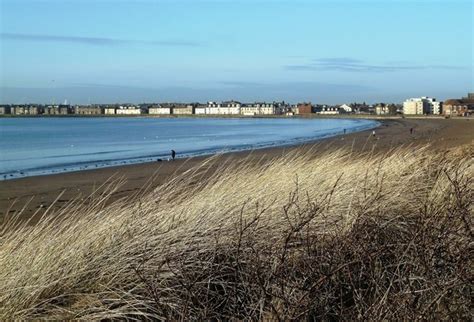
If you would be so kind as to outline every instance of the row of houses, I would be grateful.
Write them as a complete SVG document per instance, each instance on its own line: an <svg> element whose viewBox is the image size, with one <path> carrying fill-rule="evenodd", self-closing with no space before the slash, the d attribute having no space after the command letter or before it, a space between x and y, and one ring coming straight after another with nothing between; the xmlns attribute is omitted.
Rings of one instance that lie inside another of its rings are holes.
<svg viewBox="0 0 474 322"><path fill-rule="evenodd" d="M105 114L122 115L136 115L143 114L142 108L138 106L100 106L96 105L90 106L73 106L65 104L61 105L42 105L31 104L27 105L0 105L0 115L26 115L24 116L33 115L101 115Z"/></svg>
<svg viewBox="0 0 474 322"><path fill-rule="evenodd" d="M375 111L379 111L379 107L375 108L371 106L367 108L344 104L340 106L320 105L312 105L311 102L307 102L291 105L284 102L275 102L271 103L263 102L258 102L245 104L235 101L226 101L224 102L209 102L205 104L194 103L190 104L171 103L132 105L102 105L82 106L60 105L0 105L0 114L25 115L67 115L71 114L80 115L140 115L144 114L155 115L240 115L247 116L270 115L294 115L315 114L326 115L349 114L375 114ZM387 112L377 113L378 114L391 114Z"/></svg>
<svg viewBox="0 0 474 322"><path fill-rule="evenodd" d="M443 115L447 117L454 116L468 116L474 114L474 93L468 93L467 96L460 99L449 99L443 102L439 102L434 98L429 97L411 98L403 102L403 114L410 115Z"/></svg>
<svg viewBox="0 0 474 322"><path fill-rule="evenodd" d="M214 102L208 102L207 105L196 104L192 104L184 106L169 106L163 105L149 108L149 114L185 114L208 115L244 115L248 116L261 115L300 115L309 114L332 115L354 113L363 114L364 112L360 110L356 111L352 107L345 105L340 106L320 105L314 105L310 102L306 102L293 105L282 103L258 103L244 104L234 101L229 101L220 103ZM365 113L368 114L375 114L375 110L371 113L369 108ZM393 105L386 105L391 107Z"/></svg>
<svg viewBox="0 0 474 322"><path fill-rule="evenodd" d="M148 109L148 114L155 115L164 115L168 114L183 115L189 115L193 114L198 115L244 115L248 116L263 115L273 115L282 114L287 106L284 102L280 103L274 103L258 102L249 104L245 104L235 101L228 101L226 102L209 102L206 104L199 104L199 103L183 105L177 104L163 104L151 106Z"/></svg>
<svg viewBox="0 0 474 322"><path fill-rule="evenodd" d="M326 105L314 105L308 102L291 105L284 102L259 102L243 104L237 101L211 102L204 104L197 103L185 104L177 103L143 104L137 105L131 104L72 106L67 104L57 105L0 105L0 114L23 115L67 115L71 114L80 115L140 115L144 114L155 115L241 115L245 116L272 115L296 115L315 114L326 115L349 114L365 114L388 115L404 114L409 115L428 115L465 116L474 114L474 93L469 93L467 97L446 100L444 103L430 97L411 98L404 101L402 105L380 103L373 105L354 103L334 106Z"/></svg>
<svg viewBox="0 0 474 322"><path fill-rule="evenodd" d="M72 114L71 105L49 105L45 106L41 105L0 105L0 114L23 115L63 115Z"/></svg>
<svg viewBox="0 0 474 322"><path fill-rule="evenodd" d="M236 101L218 102L210 102L206 104L201 104L197 103L189 104L171 103L134 105L130 104L122 105L99 105L85 106L57 105L0 105L0 114L23 115L67 115L71 114L80 115L140 115L144 114L157 115L242 115L250 116L261 115L271 115L282 114L293 110L291 106L283 102L279 103L272 103L260 102L245 104ZM299 114L295 111L294 114Z"/></svg>

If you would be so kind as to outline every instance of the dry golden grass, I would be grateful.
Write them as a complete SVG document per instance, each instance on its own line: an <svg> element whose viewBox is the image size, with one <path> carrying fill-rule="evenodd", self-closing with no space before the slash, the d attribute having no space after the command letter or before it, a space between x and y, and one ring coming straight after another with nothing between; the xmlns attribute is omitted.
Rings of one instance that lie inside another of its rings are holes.
<svg viewBox="0 0 474 322"><path fill-rule="evenodd" d="M53 216L47 213L37 225L30 225L11 219L0 226L0 319L104 319L108 318L151 319L302 319L417 319L470 318L473 275L472 254L473 185L474 169L472 149L438 156L426 149L401 148L382 155L351 153L345 150L329 151L316 156L310 151L256 164L247 160L233 161L223 156L211 158L199 167L176 177L166 185L105 206L107 194L94 194L84 203L72 202ZM121 180L109 181L108 194L113 193Z"/></svg>

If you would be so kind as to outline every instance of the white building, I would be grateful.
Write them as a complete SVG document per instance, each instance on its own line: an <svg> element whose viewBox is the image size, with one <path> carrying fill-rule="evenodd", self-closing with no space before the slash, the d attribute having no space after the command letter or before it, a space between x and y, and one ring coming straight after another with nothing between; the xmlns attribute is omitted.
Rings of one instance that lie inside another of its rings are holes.
<svg viewBox="0 0 474 322"><path fill-rule="evenodd" d="M222 102L221 105L221 114L228 115L239 115L241 111L241 103L239 102L233 101L230 101L226 102Z"/></svg>
<svg viewBox="0 0 474 322"><path fill-rule="evenodd" d="M242 106L241 109L241 114L244 115L248 116L257 115L273 115L277 113L275 104L271 103L254 103L252 104L247 104Z"/></svg>
<svg viewBox="0 0 474 322"><path fill-rule="evenodd" d="M152 115L170 115L171 113L171 108L169 107L150 107L149 110L149 114Z"/></svg>
<svg viewBox="0 0 474 322"><path fill-rule="evenodd" d="M411 98L404 101L403 106L403 113L409 115L415 115L436 114L441 114L441 106L440 102L437 102L435 98L425 97L418 98Z"/></svg>
<svg viewBox="0 0 474 322"><path fill-rule="evenodd" d="M73 108L74 114L79 115L95 115L102 114L101 108L100 108L96 106L76 106Z"/></svg>
<svg viewBox="0 0 474 322"><path fill-rule="evenodd" d="M107 107L105 108L104 109L104 114L109 115L116 114L116 108L114 107Z"/></svg>
<svg viewBox="0 0 474 322"><path fill-rule="evenodd" d="M207 106L202 106L200 105L195 107L195 112L193 112L197 115L205 115L206 113Z"/></svg>
<svg viewBox="0 0 474 322"><path fill-rule="evenodd" d="M240 102L232 101L228 101L226 102L219 103L213 102L208 102L206 109L204 114L215 115L239 115L241 112L241 108L242 104ZM200 114L202 114L202 111L200 111Z"/></svg>
<svg viewBox="0 0 474 322"><path fill-rule="evenodd" d="M187 106L181 105L177 105L179 106L174 106L172 109L172 114L179 115L192 115L194 110L194 106L192 105L185 105Z"/></svg>
<svg viewBox="0 0 474 322"><path fill-rule="evenodd" d="M207 106L205 110L205 114L212 115L218 115L220 111L221 104L220 103L212 102L208 102Z"/></svg>
<svg viewBox="0 0 474 322"><path fill-rule="evenodd" d="M121 115L139 115L141 114L141 110L139 107L131 106L118 106L120 107L116 109L116 113L114 114Z"/></svg>
<svg viewBox="0 0 474 322"><path fill-rule="evenodd" d="M347 113L352 113L353 111L352 107L346 104L344 104L340 106L340 109L344 110Z"/></svg>
<svg viewBox="0 0 474 322"><path fill-rule="evenodd" d="M38 113L38 108L35 106L26 106L21 105L17 106L12 106L10 109L10 113L13 115L37 115Z"/></svg>
<svg viewBox="0 0 474 322"><path fill-rule="evenodd" d="M433 101L431 105L430 113L434 115L438 115L442 114L442 103L438 101Z"/></svg>
<svg viewBox="0 0 474 322"><path fill-rule="evenodd" d="M338 107L322 106L318 111L317 109L316 114L327 115L333 115L340 114L339 109Z"/></svg>

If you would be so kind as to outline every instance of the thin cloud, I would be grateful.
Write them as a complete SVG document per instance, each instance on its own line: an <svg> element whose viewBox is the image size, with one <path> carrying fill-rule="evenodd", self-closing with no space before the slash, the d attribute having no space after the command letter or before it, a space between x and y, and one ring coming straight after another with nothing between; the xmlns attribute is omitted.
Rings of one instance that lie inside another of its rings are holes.
<svg viewBox="0 0 474 322"><path fill-rule="evenodd" d="M362 60L344 57L322 58L314 59L309 63L297 65L287 65L283 67L287 70L296 71L331 71L354 72L391 72L409 70L445 69L457 70L465 68L461 66L443 65L424 65L402 64L396 64L392 63L388 64L368 64Z"/></svg>
<svg viewBox="0 0 474 322"><path fill-rule="evenodd" d="M199 47L204 45L197 42L177 40L157 40L153 41L135 40L100 37L65 36L51 35L31 34L9 33L0 33L0 38L7 40L27 41L46 42L53 42L72 43L99 46L109 46L132 45L147 45L169 47Z"/></svg>

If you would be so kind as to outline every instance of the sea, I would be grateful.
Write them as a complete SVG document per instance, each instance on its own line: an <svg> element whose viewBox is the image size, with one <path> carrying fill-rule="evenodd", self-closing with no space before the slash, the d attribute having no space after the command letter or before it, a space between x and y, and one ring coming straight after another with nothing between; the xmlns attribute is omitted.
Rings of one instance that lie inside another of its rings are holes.
<svg viewBox="0 0 474 322"><path fill-rule="evenodd" d="M138 163L170 160L172 150L176 150L176 158L181 158L286 145L294 145L342 134L344 130L349 133L373 128L379 125L377 121L352 119L254 118L170 118L126 117L115 118L101 117L56 117L39 117L25 118L0 118L0 180L8 180L22 177L43 175Z"/></svg>

